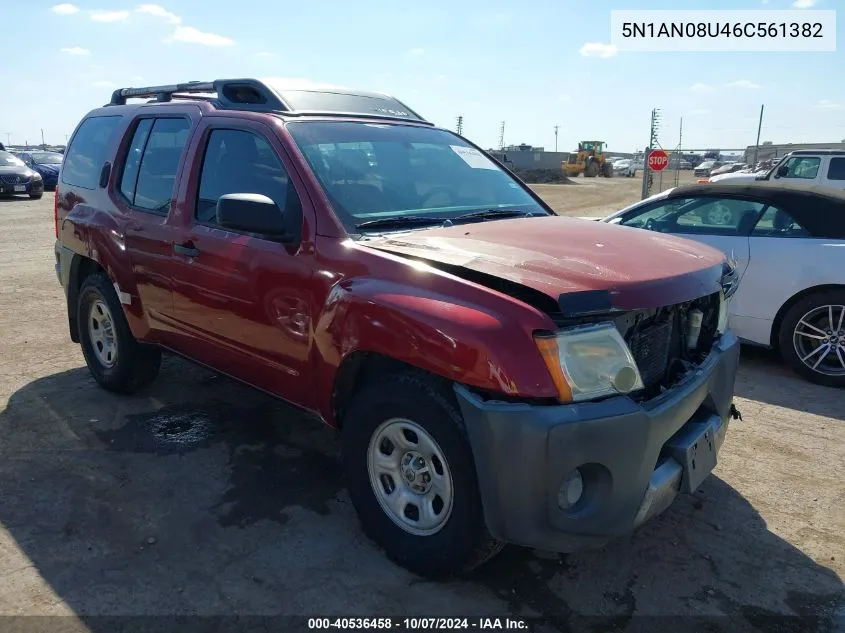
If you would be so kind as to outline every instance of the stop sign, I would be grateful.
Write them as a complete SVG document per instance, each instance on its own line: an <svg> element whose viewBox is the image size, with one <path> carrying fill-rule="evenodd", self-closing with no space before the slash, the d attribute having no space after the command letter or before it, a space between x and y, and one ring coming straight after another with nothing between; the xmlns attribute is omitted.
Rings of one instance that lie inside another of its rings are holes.
<svg viewBox="0 0 845 633"><path fill-rule="evenodd" d="M648 168L653 171L662 171L668 166L669 162L668 154L663 149L656 149L651 152L648 157Z"/></svg>

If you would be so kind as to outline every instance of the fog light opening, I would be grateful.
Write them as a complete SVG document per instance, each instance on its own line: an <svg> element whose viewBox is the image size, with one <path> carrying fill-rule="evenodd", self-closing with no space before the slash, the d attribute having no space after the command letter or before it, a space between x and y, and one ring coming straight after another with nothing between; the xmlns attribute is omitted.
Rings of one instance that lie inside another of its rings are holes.
<svg viewBox="0 0 845 633"><path fill-rule="evenodd" d="M566 510L572 509L582 498L584 489L583 480L580 470L577 468L568 473L564 478L560 486L558 494L558 503L560 508Z"/></svg>

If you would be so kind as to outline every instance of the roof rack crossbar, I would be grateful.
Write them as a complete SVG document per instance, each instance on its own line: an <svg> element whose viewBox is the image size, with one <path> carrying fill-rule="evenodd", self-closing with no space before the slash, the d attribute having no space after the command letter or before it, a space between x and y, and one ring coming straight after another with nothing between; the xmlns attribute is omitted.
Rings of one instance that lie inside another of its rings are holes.
<svg viewBox="0 0 845 633"><path fill-rule="evenodd" d="M213 82L204 82L195 81L186 83L136 88L124 88L115 90L112 95L111 100L109 105L125 105L128 98L154 98L158 101L170 101L174 93L216 93L216 89Z"/></svg>
<svg viewBox="0 0 845 633"><path fill-rule="evenodd" d="M337 94L355 97L374 97L384 100L382 106L357 110L353 107L350 112L330 112L336 104L324 103L324 107L309 108L303 101L304 108L297 107L300 92L309 92L308 88L284 88L271 81L266 82L252 78L229 78L207 82L197 81L166 85L118 89L113 92L109 105L114 106L126 105L128 99L148 99L147 103L160 103L192 99L212 102L217 108L298 115L355 116L367 118L406 120L433 125L400 101L388 95L338 89Z"/></svg>

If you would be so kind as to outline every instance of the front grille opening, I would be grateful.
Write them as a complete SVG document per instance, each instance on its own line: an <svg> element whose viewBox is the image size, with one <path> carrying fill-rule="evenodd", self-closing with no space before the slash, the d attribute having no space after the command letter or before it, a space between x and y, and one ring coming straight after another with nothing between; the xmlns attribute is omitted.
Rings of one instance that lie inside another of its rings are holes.
<svg viewBox="0 0 845 633"><path fill-rule="evenodd" d="M633 397L640 401L652 399L675 384L704 361L710 353L718 334L719 295L715 293L693 301L652 310L643 310L631 312L617 319L616 323L628 345L640 371L645 388ZM690 331L691 314L695 310L701 311L701 326L696 344L690 349L687 337Z"/></svg>

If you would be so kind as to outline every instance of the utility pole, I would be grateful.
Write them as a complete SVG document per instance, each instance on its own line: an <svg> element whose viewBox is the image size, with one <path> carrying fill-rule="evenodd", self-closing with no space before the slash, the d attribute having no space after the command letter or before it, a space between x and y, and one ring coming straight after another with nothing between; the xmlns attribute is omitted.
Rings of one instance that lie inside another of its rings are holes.
<svg viewBox="0 0 845 633"><path fill-rule="evenodd" d="M502 121L501 124L500 128L499 143L499 149L502 150L504 149L504 139L505 121Z"/></svg>
<svg viewBox="0 0 845 633"><path fill-rule="evenodd" d="M46 151L46 144L44 138L44 131L42 127L41 131L42 145L42 149L45 149Z"/></svg>
<svg viewBox="0 0 845 633"><path fill-rule="evenodd" d="M7 138L7 145L10 146L11 146L11 133L7 132L6 134Z"/></svg>
<svg viewBox="0 0 845 633"><path fill-rule="evenodd" d="M679 135L677 158L677 162L675 172L674 185L676 188L679 184L680 174L680 163L683 158L683 151L682 149L683 145L682 141L683 131L683 119L682 116L680 120Z"/></svg>
<svg viewBox="0 0 845 633"><path fill-rule="evenodd" d="M758 127L757 137L756 142L754 156L754 166L756 166L758 160L760 141L764 110L764 105L761 105Z"/></svg>
<svg viewBox="0 0 845 633"><path fill-rule="evenodd" d="M557 154L558 150L558 135L559 125L555 125L554 127L555 141L555 151Z"/></svg>
<svg viewBox="0 0 845 633"><path fill-rule="evenodd" d="M462 135L463 125L463 117L458 115L457 119L456 132L458 135Z"/></svg>
<svg viewBox="0 0 845 633"><path fill-rule="evenodd" d="M658 138L659 126L661 111L658 109L653 109L651 114L650 135L649 141L644 151L644 157L643 178L641 195L643 200L648 197L650 188L652 183L652 177L648 165L648 159L652 149L656 146L659 146Z"/></svg>

